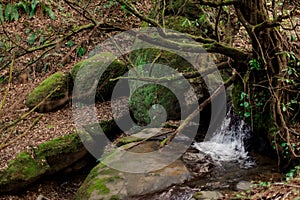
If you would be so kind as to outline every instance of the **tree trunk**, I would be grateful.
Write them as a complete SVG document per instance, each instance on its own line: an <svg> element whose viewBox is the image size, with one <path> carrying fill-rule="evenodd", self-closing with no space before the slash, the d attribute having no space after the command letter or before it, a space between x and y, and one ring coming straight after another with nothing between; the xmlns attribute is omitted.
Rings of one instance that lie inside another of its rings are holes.
<svg viewBox="0 0 300 200"><path fill-rule="evenodd" d="M281 106L282 105L290 100L290 94L284 89L288 86L284 81L283 69L289 64L287 58L284 54L284 52L292 51L292 48L284 37L274 27L270 28L260 26L269 19L266 7L265 0L242 0L235 7L239 19L245 27L251 39L252 45L252 59L249 63L247 70L244 74L243 79L243 92L245 92L244 99L250 106L249 116L255 135L261 138L267 138L270 146L277 150L277 152L281 152L280 145L282 142L286 142L291 151L292 147L290 143L290 136L286 122L289 116L283 114ZM290 158L298 156L293 151ZM244 103L244 107L245 113L247 109Z"/></svg>

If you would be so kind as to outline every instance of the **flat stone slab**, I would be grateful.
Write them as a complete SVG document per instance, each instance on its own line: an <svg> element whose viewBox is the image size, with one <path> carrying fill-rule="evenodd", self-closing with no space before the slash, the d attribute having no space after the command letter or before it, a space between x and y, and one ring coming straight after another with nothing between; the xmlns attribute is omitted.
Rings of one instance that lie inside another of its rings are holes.
<svg viewBox="0 0 300 200"><path fill-rule="evenodd" d="M78 191L76 195L75 199L106 199L117 198L121 199L125 197L132 196L137 196L156 192L169 187L176 184L180 184L186 181L191 177L190 173L183 162L179 158L176 161L165 167L161 169L152 172L144 173L134 173L122 172L115 169L112 169L106 166L101 163L94 168ZM134 148L137 151L149 151L152 147L152 151L159 143L155 142L146 142ZM151 164L154 166L159 164L160 160L158 158L157 160L153 159ZM141 162L140 164L141 166L146 164Z"/></svg>

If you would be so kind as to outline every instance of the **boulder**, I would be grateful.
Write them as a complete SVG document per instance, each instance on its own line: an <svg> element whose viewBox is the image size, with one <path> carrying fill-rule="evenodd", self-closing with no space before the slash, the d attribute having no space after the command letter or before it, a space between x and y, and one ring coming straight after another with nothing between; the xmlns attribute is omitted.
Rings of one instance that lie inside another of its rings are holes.
<svg viewBox="0 0 300 200"><path fill-rule="evenodd" d="M35 111L40 112L49 112L54 111L60 108L66 104L68 102L69 98L69 92L71 88L71 81L70 74L65 74L61 72L57 72L44 80L41 84L37 87L27 96L26 101L25 103L28 108L31 109L36 107Z"/></svg>
<svg viewBox="0 0 300 200"><path fill-rule="evenodd" d="M99 164L93 169L91 171L84 182L75 195L75 199L88 199L92 200L101 199L107 200L114 199L123 199L127 197L134 196L138 196L142 195L156 192L169 187L175 184L181 184L185 181L190 177L190 173L181 160L177 160L170 165L158 170L147 173L131 173L119 171L115 169L110 168L101 163ZM159 143L151 141L153 142L146 142L137 146L132 148L132 151L136 152L153 151L153 147L158 147ZM114 151L105 158L114 159L109 156L114 156ZM158 160L153 159L153 165L155 165L155 162L159 162L159 158Z"/></svg>
<svg viewBox="0 0 300 200"><path fill-rule="evenodd" d="M44 143L36 147L31 149L31 151L22 152L17 155L16 158L8 162L8 167L4 169L0 170L0 192L15 192L26 187L40 178L46 175L52 174L61 170L74 163L80 159L88 153L82 144L80 139L77 134L73 133Z"/></svg>
<svg viewBox="0 0 300 200"><path fill-rule="evenodd" d="M193 66L186 60L177 54L171 52L149 48L149 49L136 50L131 53L131 60L135 61L134 63L137 68L137 72L133 70L129 71L129 76L139 77L141 75L145 77L156 78L160 78L167 77L171 79L163 81L159 83L134 80L129 80L130 98L129 102L130 106L130 110L137 122L143 125L148 124L155 118L160 117L163 113L155 104L161 105L165 110L167 114L167 120L179 120L183 116L184 116L192 110L196 109L196 104L209 96L209 93L206 85L204 81L201 77L194 78L187 80L182 75L182 79L176 80L172 80L172 76L175 76L181 73L193 73L195 70ZM157 60L153 66L145 65L153 62L153 60ZM135 45L139 45L138 40ZM152 110L155 114L151 115ZM155 58L159 55L158 59Z"/></svg>
<svg viewBox="0 0 300 200"><path fill-rule="evenodd" d="M101 52L85 60L81 61L74 65L71 71L72 78L75 82L77 90L76 91L76 98L89 102L89 99L97 101L103 101L110 100L113 90L118 80L112 81L110 80L122 76L127 70L126 65L121 61L115 58L114 54L107 52ZM124 85L124 90L126 87Z"/></svg>

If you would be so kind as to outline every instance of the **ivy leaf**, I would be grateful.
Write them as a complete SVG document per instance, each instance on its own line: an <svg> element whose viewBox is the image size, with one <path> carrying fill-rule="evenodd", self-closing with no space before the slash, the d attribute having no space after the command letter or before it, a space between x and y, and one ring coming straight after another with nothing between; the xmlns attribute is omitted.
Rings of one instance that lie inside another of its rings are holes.
<svg viewBox="0 0 300 200"><path fill-rule="evenodd" d="M250 117L251 116L250 112L245 112L244 115L246 118Z"/></svg>
<svg viewBox="0 0 300 200"><path fill-rule="evenodd" d="M249 107L249 103L248 102L244 102L244 104L243 104L245 108L248 108Z"/></svg>

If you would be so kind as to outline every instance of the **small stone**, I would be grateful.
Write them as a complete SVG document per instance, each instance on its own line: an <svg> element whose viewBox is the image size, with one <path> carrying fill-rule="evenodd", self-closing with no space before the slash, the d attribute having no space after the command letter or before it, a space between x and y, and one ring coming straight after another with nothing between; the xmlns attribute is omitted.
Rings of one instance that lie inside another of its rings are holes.
<svg viewBox="0 0 300 200"><path fill-rule="evenodd" d="M223 196L220 192L216 191L200 191L202 192L198 192L193 195L193 198L197 200L213 200L223 198Z"/></svg>
<svg viewBox="0 0 300 200"><path fill-rule="evenodd" d="M239 191L244 191L252 189L251 188L251 183L248 181L241 181L239 182L238 182L235 189Z"/></svg>

